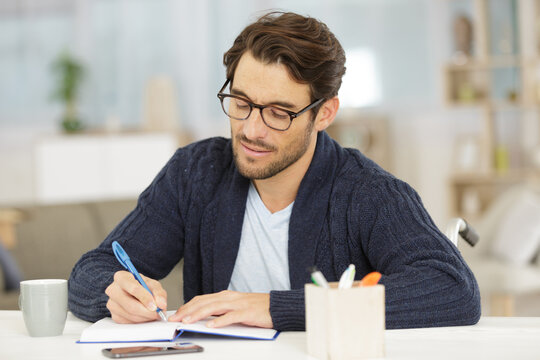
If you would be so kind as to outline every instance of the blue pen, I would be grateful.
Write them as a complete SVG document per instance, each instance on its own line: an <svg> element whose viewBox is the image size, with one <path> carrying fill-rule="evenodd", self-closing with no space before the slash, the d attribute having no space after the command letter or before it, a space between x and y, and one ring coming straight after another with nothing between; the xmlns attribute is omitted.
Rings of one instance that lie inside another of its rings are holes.
<svg viewBox="0 0 540 360"><path fill-rule="evenodd" d="M132 263L129 257L125 251L122 247L117 241L113 241L112 245L113 251L116 257L123 267L130 271L140 284L149 292L153 295L151 291L142 278ZM158 307L156 311L164 322L168 320L162 310Z"/></svg>

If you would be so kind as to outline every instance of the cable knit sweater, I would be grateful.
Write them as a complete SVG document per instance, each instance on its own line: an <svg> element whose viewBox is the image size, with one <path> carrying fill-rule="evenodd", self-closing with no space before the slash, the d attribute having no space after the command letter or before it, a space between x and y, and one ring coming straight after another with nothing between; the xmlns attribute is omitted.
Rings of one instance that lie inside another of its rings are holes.
<svg viewBox="0 0 540 360"><path fill-rule="evenodd" d="M316 265L329 281L336 281L349 264L355 264L357 279L374 270L381 272L386 291L386 328L430 327L475 324L480 318L480 300L478 287L474 277L457 249L437 228L424 208L418 195L411 187L383 170L356 150L341 147L322 131L318 136L316 150L311 164L301 183L290 217L288 254L291 291L270 291L270 312L274 326L277 330L304 330L305 323L304 284L310 282L309 266ZM73 269L69 282L69 308L76 316L92 322L110 315L106 307L107 297L103 291L112 282L114 273L122 268L113 255L111 244L115 239L123 246L140 272L155 279L162 279L184 257L184 294L186 302L197 295L227 290L238 251L249 181L239 174L234 164L230 139L212 138L179 149L140 197L136 207L111 233L99 247L83 255Z"/></svg>

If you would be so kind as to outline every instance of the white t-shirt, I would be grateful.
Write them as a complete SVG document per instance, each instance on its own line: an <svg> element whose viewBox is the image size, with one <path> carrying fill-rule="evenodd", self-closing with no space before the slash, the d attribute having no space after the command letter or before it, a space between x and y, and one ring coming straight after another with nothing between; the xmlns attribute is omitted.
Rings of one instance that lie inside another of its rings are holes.
<svg viewBox="0 0 540 360"><path fill-rule="evenodd" d="M290 290L289 266L288 257L288 236L290 216L294 202L283 209L272 214L266 207L253 184L251 182L248 194L239 249L234 268L228 289L233 291L267 293L273 290Z"/></svg>

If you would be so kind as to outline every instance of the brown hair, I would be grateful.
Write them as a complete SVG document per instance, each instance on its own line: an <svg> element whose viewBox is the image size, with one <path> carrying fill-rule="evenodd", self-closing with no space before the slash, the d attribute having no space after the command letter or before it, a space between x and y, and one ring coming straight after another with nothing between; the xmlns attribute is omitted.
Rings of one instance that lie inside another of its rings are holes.
<svg viewBox="0 0 540 360"><path fill-rule="evenodd" d="M255 22L244 29L235 40L233 46L224 54L223 61L226 68L227 78L233 81L235 71L241 57L247 50L258 60L268 64L279 63L287 67L291 76L298 82L308 84L310 88L312 101L323 98L329 99L337 95L345 70L345 53L338 40L325 24L315 19L288 12L271 12L261 17Z"/></svg>

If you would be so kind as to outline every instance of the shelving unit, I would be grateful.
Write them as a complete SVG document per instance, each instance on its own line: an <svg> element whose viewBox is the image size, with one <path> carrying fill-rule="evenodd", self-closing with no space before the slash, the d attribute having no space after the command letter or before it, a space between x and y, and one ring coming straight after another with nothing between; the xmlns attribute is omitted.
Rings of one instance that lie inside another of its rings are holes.
<svg viewBox="0 0 540 360"><path fill-rule="evenodd" d="M479 216L496 196L510 186L527 181L540 181L540 161L534 157L540 154L540 69L540 0L448 0L449 9L467 5L471 13L465 15L471 26L461 24L472 36L472 48L469 54L461 52L459 56L455 56L444 66L445 92L445 102L451 108L473 108L481 111L480 133L473 135L476 157L471 166L464 168L457 166L450 180L451 203L451 216L465 216L469 219ZM525 121L531 122L531 118L538 124L535 148L525 144L520 138ZM500 39L493 39L496 34L506 34ZM501 6L506 6L510 11L501 11ZM462 13L453 13L454 19ZM496 43L501 44L499 48L493 48Z"/></svg>
<svg viewBox="0 0 540 360"><path fill-rule="evenodd" d="M34 146L35 202L39 204L57 204L101 200L137 198L144 189L149 185L177 148L187 144L179 142L178 134L171 132L135 132L131 133L92 133L72 135L45 136L39 139Z"/></svg>

